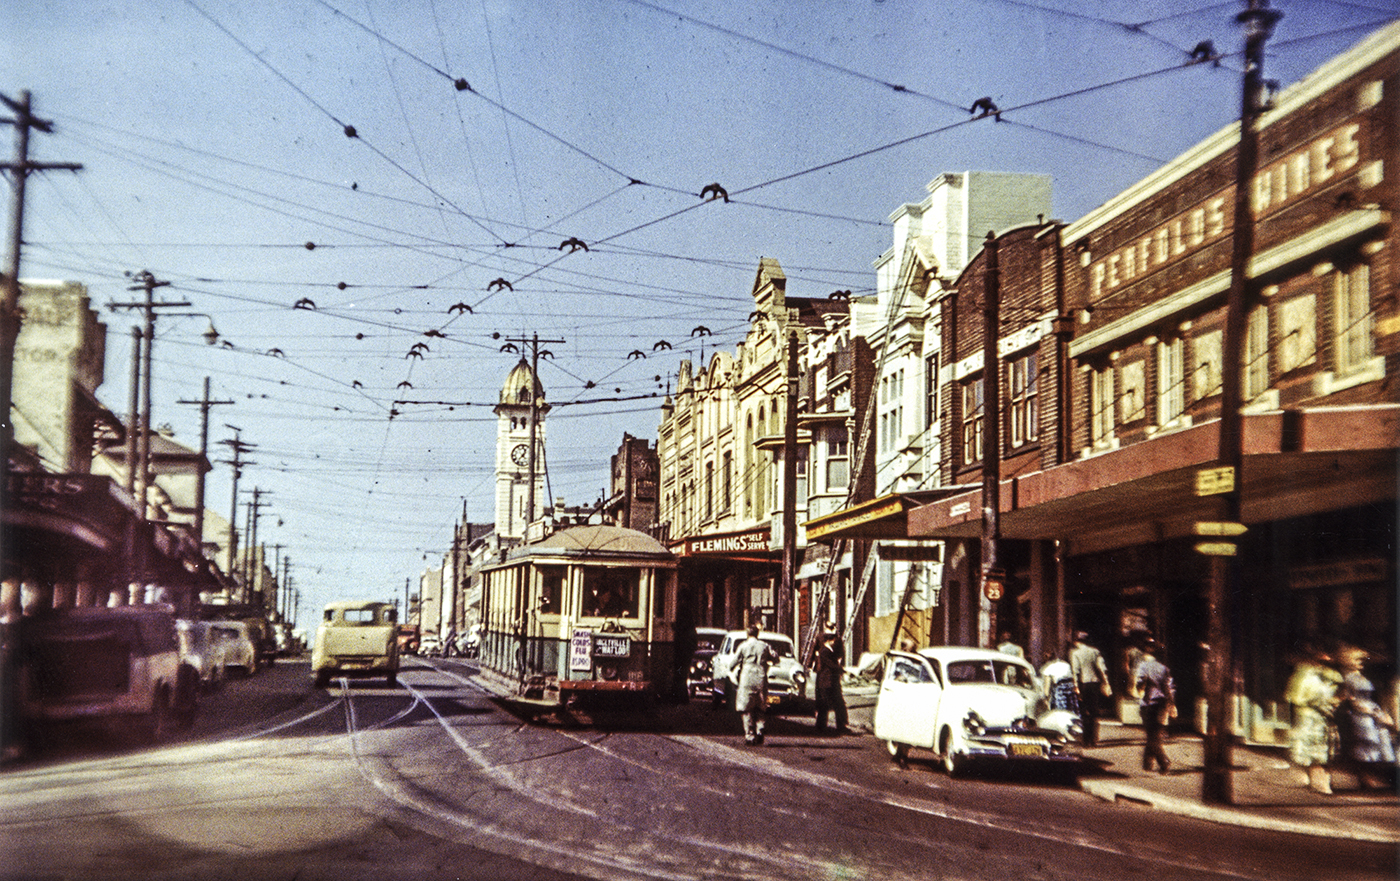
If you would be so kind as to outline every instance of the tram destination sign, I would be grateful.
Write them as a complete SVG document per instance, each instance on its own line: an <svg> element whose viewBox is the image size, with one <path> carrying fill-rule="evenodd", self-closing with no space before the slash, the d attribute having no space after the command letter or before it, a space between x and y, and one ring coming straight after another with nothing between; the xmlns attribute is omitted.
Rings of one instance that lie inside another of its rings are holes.
<svg viewBox="0 0 1400 881"><path fill-rule="evenodd" d="M622 658L630 656L630 639L627 635L611 634L594 634L592 652L594 657Z"/></svg>

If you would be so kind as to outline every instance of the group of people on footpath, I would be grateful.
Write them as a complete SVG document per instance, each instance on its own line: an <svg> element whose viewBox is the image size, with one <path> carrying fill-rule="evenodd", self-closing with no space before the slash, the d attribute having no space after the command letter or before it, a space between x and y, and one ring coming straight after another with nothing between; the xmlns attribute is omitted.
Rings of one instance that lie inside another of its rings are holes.
<svg viewBox="0 0 1400 881"><path fill-rule="evenodd" d="M1095 747L1099 740L1099 720L1110 713L1113 691L1107 664L1101 652L1092 644L1087 631L1078 631L1069 643L1063 655L1054 657L1040 669L1041 682L1050 708L1067 710L1079 714L1083 728L1084 747ZM1129 693L1137 699L1145 737L1142 765L1144 770L1152 770L1154 763L1161 774L1168 773L1171 763L1165 751L1164 736L1171 719L1177 717L1175 687L1171 671L1160 658L1162 647L1152 638L1143 638L1135 645L1128 662ZM1008 654L1009 634L1004 634L1000 650Z"/></svg>
<svg viewBox="0 0 1400 881"><path fill-rule="evenodd" d="M1396 764L1396 714L1383 708L1375 698L1375 687L1364 671L1371 658L1366 649L1341 643L1331 651L1313 640L1303 645L1286 688L1286 698L1293 711L1290 748L1291 759L1305 774L1303 783L1318 793L1333 795L1332 771L1339 768L1354 774L1359 789L1394 787Z"/></svg>

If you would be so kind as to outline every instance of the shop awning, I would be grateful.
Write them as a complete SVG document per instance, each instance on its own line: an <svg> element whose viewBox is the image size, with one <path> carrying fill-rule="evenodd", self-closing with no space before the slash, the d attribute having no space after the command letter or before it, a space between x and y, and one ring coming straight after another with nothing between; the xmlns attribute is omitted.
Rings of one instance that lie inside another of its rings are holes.
<svg viewBox="0 0 1400 881"><path fill-rule="evenodd" d="M1003 538L1058 539L1069 543L1068 553L1079 554L1197 534L1195 523L1215 519L1215 497L1197 494L1198 473L1212 469L1216 461L1219 422L1214 421L1115 450L1002 482L999 526ZM1244 457L1241 481L1242 519L1246 525L1395 499L1400 438L1400 405L1380 405L1315 409L1247 415L1244 420ZM918 507L908 513L908 538L975 538L981 535L980 490L971 490Z"/></svg>
<svg viewBox="0 0 1400 881"><path fill-rule="evenodd" d="M828 541L840 539L889 539L915 537L907 534L908 511L939 498L962 491L966 487L959 486L908 493L889 494L802 523L809 541Z"/></svg>

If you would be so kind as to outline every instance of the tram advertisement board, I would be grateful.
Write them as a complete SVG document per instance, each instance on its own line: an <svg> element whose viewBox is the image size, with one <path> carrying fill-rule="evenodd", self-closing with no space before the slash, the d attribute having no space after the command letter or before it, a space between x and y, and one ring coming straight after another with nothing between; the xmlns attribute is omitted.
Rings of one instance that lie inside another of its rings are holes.
<svg viewBox="0 0 1400 881"><path fill-rule="evenodd" d="M572 633L570 644L570 672L586 672L592 670L592 631L585 629L574 629Z"/></svg>

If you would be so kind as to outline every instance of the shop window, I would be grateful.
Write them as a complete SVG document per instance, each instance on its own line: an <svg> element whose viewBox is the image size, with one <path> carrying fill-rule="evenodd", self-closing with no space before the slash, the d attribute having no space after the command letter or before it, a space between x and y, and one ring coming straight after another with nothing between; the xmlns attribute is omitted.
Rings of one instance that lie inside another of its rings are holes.
<svg viewBox="0 0 1400 881"><path fill-rule="evenodd" d="M1370 304L1369 268L1366 264L1359 264L1335 274L1334 296L1335 338L1334 373L1340 377L1356 373L1368 367L1375 353L1373 330L1373 315Z"/></svg>
<svg viewBox="0 0 1400 881"><path fill-rule="evenodd" d="M1179 337L1170 340L1159 342L1157 347L1158 363L1157 384L1158 388L1157 409L1157 422L1160 427L1174 424L1185 415L1184 341Z"/></svg>
<svg viewBox="0 0 1400 881"><path fill-rule="evenodd" d="M1267 304L1261 304L1250 311L1247 320L1242 370L1243 374L1242 386L1243 396L1246 401L1255 399L1266 392L1269 388L1268 351L1269 316Z"/></svg>
<svg viewBox="0 0 1400 881"><path fill-rule="evenodd" d="M1280 308L1279 323L1280 341L1279 350L1280 372L1286 373L1314 363L1316 359L1316 297L1311 294L1286 301Z"/></svg>
<svg viewBox="0 0 1400 881"><path fill-rule="evenodd" d="M1038 393L1037 354L1033 351L1009 361L1008 372L1010 446L1017 447L1038 440Z"/></svg>
<svg viewBox="0 0 1400 881"><path fill-rule="evenodd" d="M984 394L983 379L979 377L963 382L961 387L962 405L962 459L965 465L981 460L984 438Z"/></svg>
<svg viewBox="0 0 1400 881"><path fill-rule="evenodd" d="M1193 385L1193 399L1199 401L1221 393L1222 389L1222 349L1223 333L1220 329L1201 334L1193 340L1194 364L1192 375Z"/></svg>
<svg viewBox="0 0 1400 881"><path fill-rule="evenodd" d="M1119 399L1119 422L1126 424L1144 419L1146 414L1146 389L1145 362L1140 359L1123 366L1120 370L1120 379L1122 387Z"/></svg>

